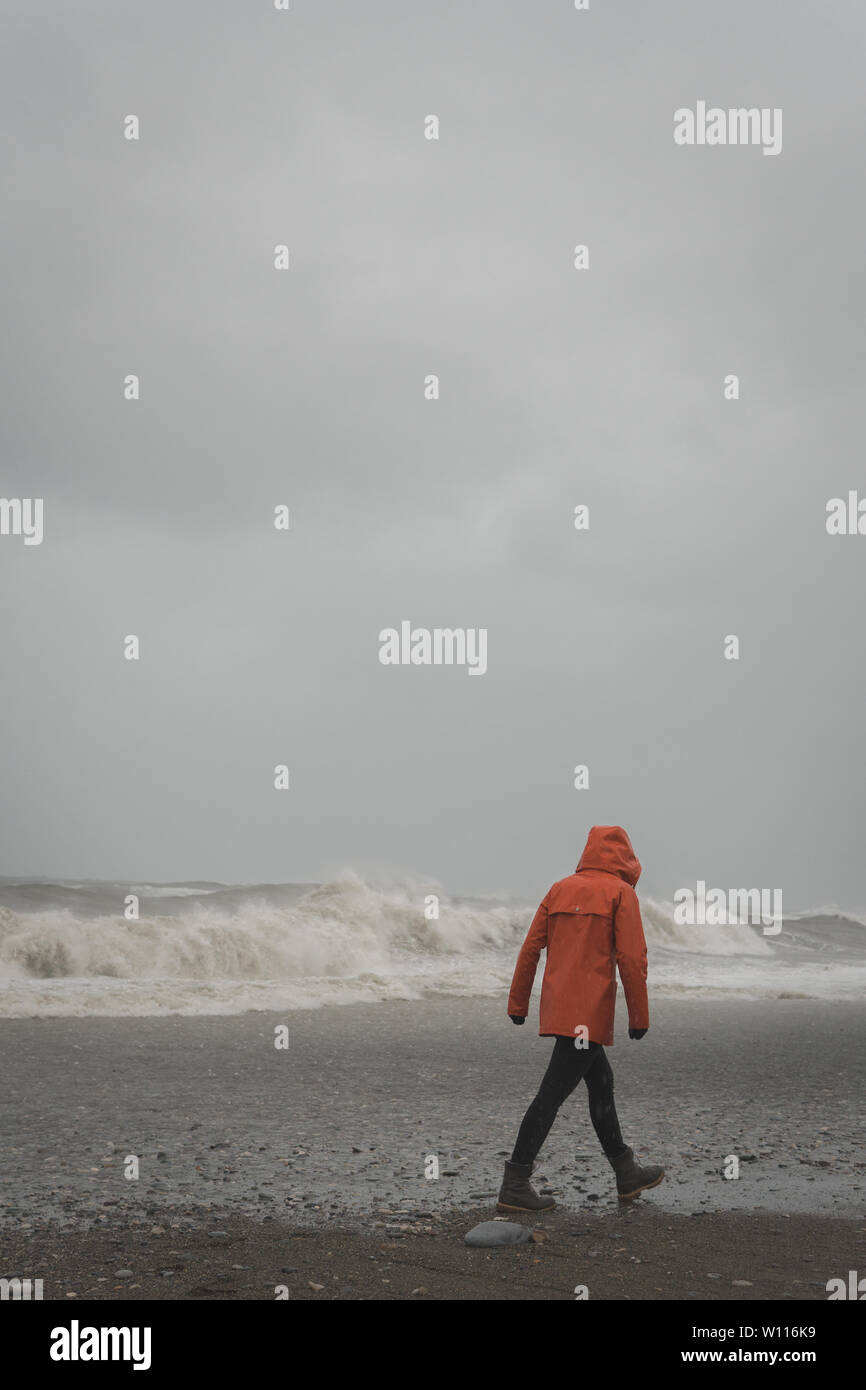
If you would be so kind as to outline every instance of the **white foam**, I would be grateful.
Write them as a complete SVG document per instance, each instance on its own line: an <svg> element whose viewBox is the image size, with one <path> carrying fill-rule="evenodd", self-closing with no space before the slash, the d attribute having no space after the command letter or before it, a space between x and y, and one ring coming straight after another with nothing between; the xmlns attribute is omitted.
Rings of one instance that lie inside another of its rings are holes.
<svg viewBox="0 0 866 1390"><path fill-rule="evenodd" d="M276 905L250 887L237 907L194 901L172 916L151 915L133 922L116 913L83 918L63 908L26 913L0 908L0 1014L7 1016L195 1014L237 1013L252 1009L284 1010L445 994L505 996L533 909L509 903L452 900L436 884L404 882L382 888L348 872L313 891ZM644 898L641 903L650 961L650 987L655 994L772 997L781 993L828 999L862 997L866 970L858 961L826 960L813 951L788 960L780 941L750 926L690 927L674 923L672 905ZM433 891L441 898L439 920L426 919L423 899Z"/></svg>
<svg viewBox="0 0 866 1390"><path fill-rule="evenodd" d="M670 902L659 903L649 898L641 898L640 905L648 947L705 955L771 957L774 949L760 928L741 923L718 925L687 925L674 921L674 905Z"/></svg>

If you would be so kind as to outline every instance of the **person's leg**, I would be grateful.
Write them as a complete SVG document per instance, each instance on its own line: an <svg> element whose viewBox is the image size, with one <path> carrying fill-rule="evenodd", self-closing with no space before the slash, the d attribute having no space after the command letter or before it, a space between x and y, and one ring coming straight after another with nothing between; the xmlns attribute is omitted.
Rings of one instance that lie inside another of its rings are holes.
<svg viewBox="0 0 866 1390"><path fill-rule="evenodd" d="M613 1073L603 1047L599 1046L593 1056L585 1077L588 1094L590 1117L603 1151L608 1158L617 1158L626 1152L627 1147L621 1134L614 1100Z"/></svg>
<svg viewBox="0 0 866 1390"><path fill-rule="evenodd" d="M665 1170L655 1165L643 1167L635 1159L632 1149L625 1145L621 1135L613 1096L613 1073L603 1048L599 1048L586 1075L591 1119L602 1148L616 1175L617 1190L620 1200L629 1201L646 1189L656 1187L663 1179Z"/></svg>
<svg viewBox="0 0 866 1390"><path fill-rule="evenodd" d="M588 1048L576 1048L572 1038L557 1037L551 1059L536 1096L530 1105L521 1124L513 1152L511 1162L521 1164L531 1164L537 1156L552 1126L561 1105L574 1090L592 1063L595 1051L601 1051L599 1045L590 1043Z"/></svg>

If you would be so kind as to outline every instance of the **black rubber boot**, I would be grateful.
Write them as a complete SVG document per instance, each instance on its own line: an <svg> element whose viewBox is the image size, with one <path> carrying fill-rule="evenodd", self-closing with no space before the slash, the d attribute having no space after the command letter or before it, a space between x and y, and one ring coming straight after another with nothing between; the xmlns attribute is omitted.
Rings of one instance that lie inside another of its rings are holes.
<svg viewBox="0 0 866 1390"><path fill-rule="evenodd" d="M636 1161L631 1148L627 1148L619 1157L608 1159L616 1175L618 1197L621 1202L633 1199L642 1191L656 1186L663 1180L664 1170L659 1166L641 1167Z"/></svg>
<svg viewBox="0 0 866 1390"><path fill-rule="evenodd" d="M521 1164L505 1161L505 1172L497 1203L497 1211L536 1211L549 1210L556 1205L552 1198L539 1196L532 1188L529 1180L535 1164Z"/></svg>

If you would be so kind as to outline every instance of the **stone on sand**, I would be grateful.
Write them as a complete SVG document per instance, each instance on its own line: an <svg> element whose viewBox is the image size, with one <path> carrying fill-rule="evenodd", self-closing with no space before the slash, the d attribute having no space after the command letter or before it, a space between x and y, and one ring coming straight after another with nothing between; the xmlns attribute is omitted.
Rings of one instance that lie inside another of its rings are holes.
<svg viewBox="0 0 866 1390"><path fill-rule="evenodd" d="M510 1221L491 1221L480 1222L465 1235L465 1243L470 1246L485 1247L496 1247L526 1243L531 1237L531 1230L527 1227Z"/></svg>

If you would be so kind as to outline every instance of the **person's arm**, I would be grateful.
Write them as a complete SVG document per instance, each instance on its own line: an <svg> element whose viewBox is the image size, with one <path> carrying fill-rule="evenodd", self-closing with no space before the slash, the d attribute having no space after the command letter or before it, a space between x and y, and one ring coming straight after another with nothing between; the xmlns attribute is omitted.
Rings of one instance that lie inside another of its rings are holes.
<svg viewBox="0 0 866 1390"><path fill-rule="evenodd" d="M529 1001L541 950L547 947L548 913L549 892L542 901L534 917L517 959L510 990L507 1009L508 1015L513 1018L526 1018L528 1011Z"/></svg>
<svg viewBox="0 0 866 1390"><path fill-rule="evenodd" d="M616 961L627 1004L630 1031L637 1030L646 1031L649 1027L648 999L646 986L647 974L647 951L637 896L632 887L625 885L614 913L614 930Z"/></svg>

